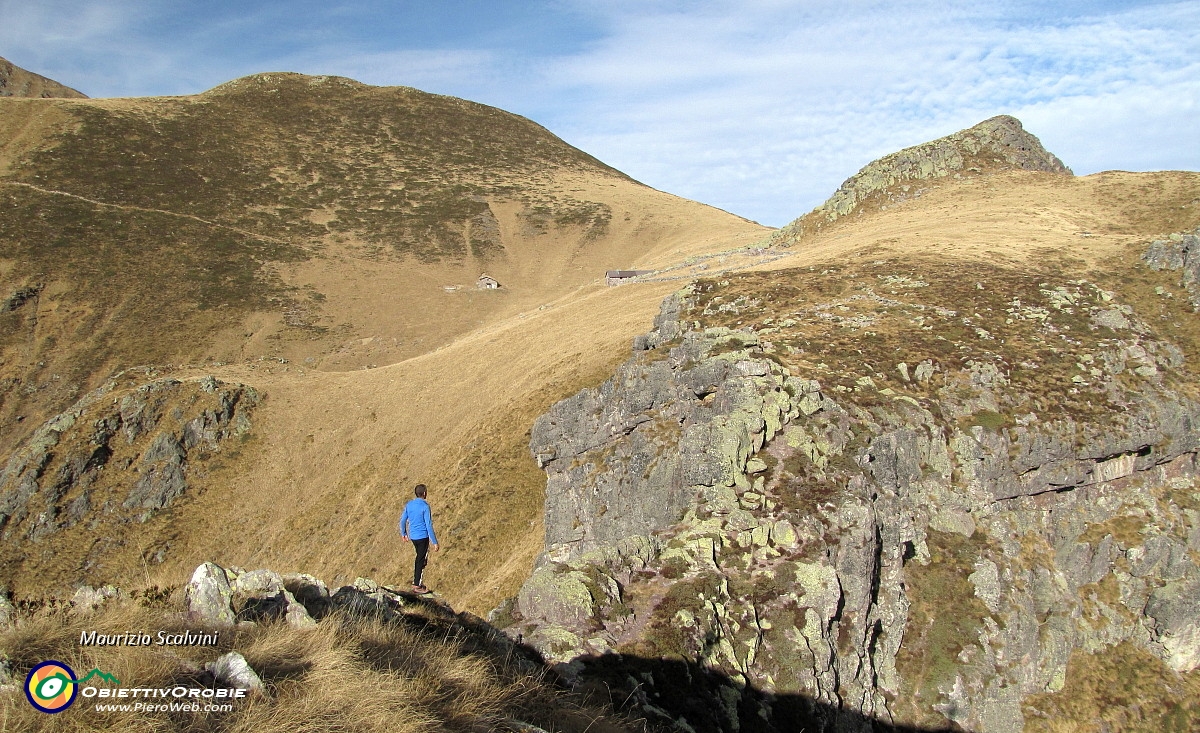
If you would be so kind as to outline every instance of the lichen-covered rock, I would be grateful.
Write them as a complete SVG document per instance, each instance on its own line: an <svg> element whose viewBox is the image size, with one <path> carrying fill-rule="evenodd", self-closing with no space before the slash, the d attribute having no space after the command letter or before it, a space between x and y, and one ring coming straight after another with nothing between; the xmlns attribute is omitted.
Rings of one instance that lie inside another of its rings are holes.
<svg viewBox="0 0 1200 733"><path fill-rule="evenodd" d="M207 562L197 567L185 589L185 606L188 619L192 622L219 625L230 625L234 623L235 616L231 606L233 594L228 577L224 569L211 562Z"/></svg>
<svg viewBox="0 0 1200 733"><path fill-rule="evenodd" d="M621 367L616 375L597 390L586 390L558 404L536 421L531 434L531 451L547 475L546 534L548 557L562 561L631 536L643 535L678 521L697 496L712 498L721 487L731 487L744 479L748 459L795 413L779 366L768 360L747 358L746 347L756 341L750 335L725 329L686 335L675 344L658 332L638 342L643 354ZM677 306L668 301L664 313Z"/></svg>
<svg viewBox="0 0 1200 733"><path fill-rule="evenodd" d="M279 574L267 569L260 569L241 573L231 582L231 589L236 594L243 594L247 596L258 595L274 595L283 591L285 586L284 580Z"/></svg>
<svg viewBox="0 0 1200 733"><path fill-rule="evenodd" d="M775 696L809 700L804 727L827 731L857 729L868 719L937 729L952 723L982 733L1022 731L1032 699L1071 691L1072 670L1115 649L1136 648L1155 675L1193 674L1200 666L1200 407L1191 323L1164 330L1112 290L1086 280L1045 281L1001 300L981 300L965 315L939 304L879 296L876 287L912 284L880 267L838 282L786 281L778 274L747 275L742 287L703 283L666 301L654 332L635 340L635 354L606 385L559 404L537 425L531 449L547 472L547 552L517 601L515 630L584 681L607 647L622 655L692 660ZM904 361L915 369L894 369L903 337L882 338L885 327L943 328L978 339ZM621 690L686 723L716 713L721 693L700 714L644 678ZM1168 270L1192 251L1188 234L1159 245L1148 261ZM618 545L640 535L655 551L627 564ZM920 280L921 294L955 286L956 274ZM779 731L799 725L768 704L762 716ZM1000 342L1004 337L1042 348L1038 361ZM824 287L841 295L830 303L802 299ZM602 592L605 577L619 584L616 594ZM874 368L863 356L866 348L876 348ZM728 329L739 321L758 333Z"/></svg>
<svg viewBox="0 0 1200 733"><path fill-rule="evenodd" d="M518 597L518 607L526 617L539 616L549 623L561 626L572 625L584 625L594 614L594 600L587 586L587 576L577 571L561 571L555 566L538 569L523 586Z"/></svg>

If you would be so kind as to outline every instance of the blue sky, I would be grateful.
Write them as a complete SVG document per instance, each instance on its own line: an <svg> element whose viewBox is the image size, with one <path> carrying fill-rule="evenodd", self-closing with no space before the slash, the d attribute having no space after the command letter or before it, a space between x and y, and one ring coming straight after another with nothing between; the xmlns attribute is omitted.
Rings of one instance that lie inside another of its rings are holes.
<svg viewBox="0 0 1200 733"><path fill-rule="evenodd" d="M841 182L876 157L974 124L997 113L1014 114L1078 175L1105 170L1200 169L1200 2L1065 2L910 0L906 2L765 0L465 2L354 0L242 2L166 0L0 0L0 56L96 97L191 94L245 74L272 70L341 75L378 85L405 85L491 104L533 119L573 144L646 183L778 227L822 202Z"/></svg>

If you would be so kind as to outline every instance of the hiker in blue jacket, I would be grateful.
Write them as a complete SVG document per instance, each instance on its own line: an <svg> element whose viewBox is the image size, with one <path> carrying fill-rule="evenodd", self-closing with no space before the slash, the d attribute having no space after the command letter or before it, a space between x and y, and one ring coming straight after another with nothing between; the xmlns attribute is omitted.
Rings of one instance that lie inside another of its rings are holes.
<svg viewBox="0 0 1200 733"><path fill-rule="evenodd" d="M424 594L431 592L422 583L422 573L427 564L427 554L431 545L434 551L440 550L433 527L430 508L426 499L427 489L424 484L417 484L414 489L415 498L407 502L399 522L399 531L405 541L411 541L416 551L412 588L415 593Z"/></svg>

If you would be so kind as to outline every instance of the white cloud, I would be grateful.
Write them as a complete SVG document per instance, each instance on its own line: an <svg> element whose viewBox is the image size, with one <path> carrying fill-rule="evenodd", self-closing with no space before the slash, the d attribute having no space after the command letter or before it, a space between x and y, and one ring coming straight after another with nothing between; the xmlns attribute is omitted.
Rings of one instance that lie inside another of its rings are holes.
<svg viewBox="0 0 1200 733"><path fill-rule="evenodd" d="M628 4L610 22L611 34L600 43L556 64L544 82L585 100L579 108L545 112L555 129L579 146L652 185L778 225L820 203L840 182L875 157L970 125L998 113L1013 113L1079 173L1114 167L1200 167L1200 126L1186 124L1200 94L1200 53L1184 28L1200 27L1200 5L1192 3L1147 7L1099 17L1065 17L1030 23L996 5L987 18L963 6L946 13L938 3L814 8L813 3L708 3L698 14L638 9Z"/></svg>

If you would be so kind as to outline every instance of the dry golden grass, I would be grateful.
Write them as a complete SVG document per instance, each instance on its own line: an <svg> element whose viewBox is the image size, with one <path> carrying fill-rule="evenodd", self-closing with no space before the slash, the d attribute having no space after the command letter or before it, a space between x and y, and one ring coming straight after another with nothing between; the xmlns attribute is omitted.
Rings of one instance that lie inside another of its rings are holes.
<svg viewBox="0 0 1200 733"><path fill-rule="evenodd" d="M194 629L219 634L216 647L79 647L81 631L107 633L185 629L174 602L113 602L89 616L42 609L0 634L0 649L6 656L17 684L0 698L0 731L61 731L132 730L150 733L213 731L403 733L427 731L492 731L520 721L563 733L637 731L641 726L553 686L544 668L516 653L493 631L461 624L452 612L430 604L408 610L401 621L339 611L322 619L315 628L299 632L282 623L226 629ZM20 686L29 668L46 659L63 660L81 677L94 667L116 677L126 689L216 685L202 665L229 651L240 652L264 682L264 692L234 703L232 712L145 712L97 711L97 704L115 701L78 697L69 710L51 716L34 710L25 700Z"/></svg>
<svg viewBox="0 0 1200 733"><path fill-rule="evenodd" d="M524 436L534 418L558 399L602 379L649 322L671 283L610 292L601 285L604 270L654 266L755 241L767 229L725 213L647 188L554 141L555 160L525 161L528 177L502 171L508 159L457 161L456 144L430 144L428 154L449 157L443 171L420 184L474 201L454 185L517 187L480 193L494 212L503 251L427 260L379 243L368 221L360 232L327 227L335 213L363 210L383 223L387 210L346 204L355 197L380 195L416 181L404 166L388 167L349 137L328 141L345 148L311 164L336 167L356 160L344 190L274 171L262 179L271 192L311 198L299 210L218 205L222 189L150 185L145 177L176 175L165 155L132 167L76 166L54 134L96 135L111 126L132 126L153 137L148 119L174 130L190 115L218 114L212 134L226 137L220 155L246 156L254 170L289 157L251 123L255 110L240 91L227 89L198 99L23 101L0 105L0 196L21 202L45 240L63 249L40 266L44 290L0 324L0 452L112 372L131 364L156 363L162 375L239 374L268 395L241 455L218 456L207 476L191 476L197 489L156 522L119 535L106 564L118 585L152 576L179 585L200 559L305 570L346 581L367 574L401 582L409 572L412 551L394 535L394 521L416 482L430 483L445 551L435 556L430 579L457 605L482 612L516 590L541 547L541 476L527 454ZM362 90L384 117L430 106L440 114L500 114L446 98L427 99L412 90ZM15 229L0 249L0 297L31 283L29 231ZM137 247L113 250L91 273L70 247L110 231L135 233ZM70 593L70 583L49 583L32 570L5 578L20 596ZM522 150L504 135L551 137L527 121L504 118L491 136L510 159ZM47 161L48 180L14 186L31 154ZM207 309L179 307L193 285L222 301ZM482 293L473 286L482 269L501 280L502 290ZM145 550L170 544L167 563L146 568ZM111 159L122 160L124 140L99 134ZM229 241L229 254L210 263L208 241ZM184 292L142 282L150 274L184 286ZM599 229L584 204L609 213ZM305 111L318 102L301 95L292 101ZM313 112L316 117L346 112L333 105ZM391 157L403 153L393 142L381 142ZM544 210L547 218L535 226L531 215ZM63 221L45 223L37 211Z"/></svg>
<svg viewBox="0 0 1200 733"><path fill-rule="evenodd" d="M429 262L397 256L358 236L322 235L312 258L272 264L267 273L306 307L314 328L287 326L282 311L266 309L228 316L210 341L190 341L179 331L176 376L212 373L222 380L250 383L266 395L245 448L197 482L197 491L180 501L163 527L119 538L127 544L110 555L114 583L144 578L179 586L199 562L306 571L342 583L362 574L393 582L408 581L412 551L395 535L395 521L415 482L427 483L443 551L433 556L428 580L454 606L482 613L516 592L543 546L542 505L544 478L528 455L526 435L534 418L557 400L601 381L628 352L629 340L649 328L662 297L686 283L668 280L606 289L599 281L605 268L660 268L749 245L768 233L753 223L643 187L623 177L568 167L538 175L539 196L605 204L612 213L601 236L589 236L582 226L531 228L519 198L489 197L504 244L503 256ZM787 257L755 268L773 270L888 260L900 264L919 256L968 277L977 261L1015 271L1052 253L1077 260L1082 270L1126 254L1133 243L1200 224L1200 176L1193 173L1108 173L1080 178L1021 172L935 183L920 196L882 211L846 217L787 250ZM117 115L140 116L179 103L154 99L44 103L0 122L29 133L8 155L23 155L45 130L62 128L60 104L91 105ZM65 344L80 336L86 310L68 301L66 285L49 284L37 313L38 332ZM471 285L483 267L503 283L501 292L476 292ZM164 564L146 568L140 550L171 543ZM9 351L14 364L57 354L21 347ZM29 382L51 394L52 361ZM39 589L37 577L8 579L22 589ZM307 221L324 222L330 211L313 209ZM258 360L260 354L288 358L289 364ZM11 264L0 260L0 282L12 272ZM742 255L711 267L754 261ZM467 286L454 294L441 289L450 283ZM22 425L38 422L35 410Z"/></svg>
<svg viewBox="0 0 1200 733"><path fill-rule="evenodd" d="M1116 730L1125 733L1190 733L1200 724L1200 670L1178 675L1158 658L1128 641L1092 655L1077 650L1069 662L1066 685L1061 691L1031 696L1023 705L1028 733L1103 733Z"/></svg>
<svg viewBox="0 0 1200 733"><path fill-rule="evenodd" d="M482 614L516 592L543 546L542 499L544 479L528 455L526 434L535 416L581 387L598 384L627 353L630 338L647 330L663 296L685 283L674 281L607 288L570 273L575 262L603 263L582 250L553 267L573 286L508 279L510 302L542 302L545 308L500 309L466 333L441 332L446 345L374 369L336 372L308 369L300 358L287 365L253 362L178 373L215 373L220 379L253 384L268 396L256 412L253 436L239 458L210 473L200 491L181 502L161 535L132 537L124 554L113 552L114 582L145 577L139 547L171 541L166 563L148 568L154 581L179 586L199 562L305 571L342 583L362 574L395 583L410 579L412 550L395 535L394 523L415 482L427 482L443 551L432 556L429 583L456 607ZM1042 265L1048 252L1070 254L1084 273L1126 256L1135 243L1199 223L1200 175L1111 173L1077 179L1019 172L947 185L897 207L863 218L847 217L765 269L802 268L860 263L872 269L877 258L902 263L917 258L972 275L975 261L1018 273L1024 261ZM688 209L666 197L652 201L627 225L616 215L610 234L650 267L726 249L761 229L714 226L711 220L684 221ZM438 298L448 295L431 284L432 295L409 298L415 319L435 324ZM613 184L613 211L633 211L641 195L633 184ZM533 240L514 246L512 261L535 273L539 245ZM354 309L349 279L335 307ZM398 300L379 327L401 318L406 305ZM364 270L359 290L370 291L378 272ZM599 182L577 194L593 199L610 184ZM1162 202L1158 208L1141 204L1141 196Z"/></svg>
<svg viewBox="0 0 1200 733"><path fill-rule="evenodd" d="M763 236L765 229L730 215L644 187L554 137L528 120L475 104L401 88L377 88L331 79L269 74L193 97L125 100L0 100L0 281L0 300L24 286L44 285L39 297L0 321L0 451L9 449L33 428L116 370L139 364L197 364L285 358L309 368L342 371L389 364L432 351L478 328L533 310L603 277L605 269L647 267L644 257L667 247L685 251ZM499 292L479 293L473 283L484 270L505 286Z"/></svg>

